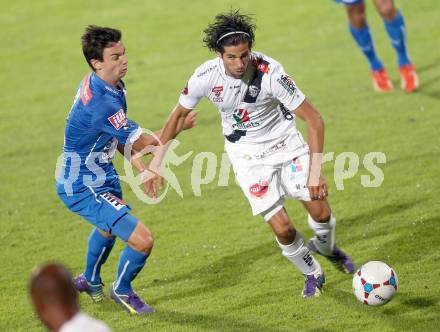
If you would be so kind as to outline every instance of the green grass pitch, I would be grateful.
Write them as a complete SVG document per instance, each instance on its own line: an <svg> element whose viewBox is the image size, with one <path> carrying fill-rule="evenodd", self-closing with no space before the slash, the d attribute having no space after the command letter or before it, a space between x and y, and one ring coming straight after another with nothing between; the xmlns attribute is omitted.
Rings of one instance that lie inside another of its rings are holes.
<svg viewBox="0 0 440 332"><path fill-rule="evenodd" d="M372 1L367 0L368 18L378 52L387 67L396 88L390 95L373 93L366 62L349 35L344 9L332 1L181 1L175 0L153 1L30 1L2 1L1 11L0 132L2 145L0 171L1 194L0 207L0 331L45 331L31 309L27 291L29 273L35 265L52 260L64 262L75 275L83 270L89 224L66 209L56 195L54 187L55 162L62 149L64 124L78 83L88 71L80 47L80 37L87 23L121 28L129 59L129 71L127 76L129 115L145 128L159 129L175 104L181 89L195 68L213 55L201 46L202 31L217 13L237 7L255 15L258 28L255 48L280 61L324 117L326 125L325 152L353 151L362 158L359 173L344 182L345 190L337 190L333 178L333 163L325 164L324 171L330 187L330 202L338 219L337 244L350 253L358 265L373 259L386 261L398 272L400 288L394 299L383 307L368 307L360 304L351 293L351 277L340 274L327 262L319 259L328 276L325 291L321 298L302 300L303 278L281 255L268 228L260 218L253 218L247 202L231 176L227 187L218 186L218 172L214 181L202 187L201 197L193 194L190 180L194 156L203 151L214 152L219 158L224 150L218 113L206 100L200 103L199 126L180 136L179 156L193 150L193 155L174 170L183 188L183 199L172 190L159 205L149 206L138 200L128 186L124 185L126 199L136 215L153 230L156 241L152 256L134 284L138 293L157 309L157 313L143 317L131 317L110 301L95 306L84 296L80 297L82 310L104 321L115 331L438 331L440 322L440 239L439 235L440 75L439 28L440 7L437 0L396 1L406 20L410 53L420 76L420 91L409 96L400 91L395 55ZM362 165L363 155L372 151L384 152L388 161L380 166L386 177L379 188L363 188L360 176L369 174ZM305 213L297 202L289 201L286 208L296 225L308 239L312 235L307 225ZM107 287L113 281L122 243L118 243L101 272ZM115 164L122 171L122 158L118 156Z"/></svg>

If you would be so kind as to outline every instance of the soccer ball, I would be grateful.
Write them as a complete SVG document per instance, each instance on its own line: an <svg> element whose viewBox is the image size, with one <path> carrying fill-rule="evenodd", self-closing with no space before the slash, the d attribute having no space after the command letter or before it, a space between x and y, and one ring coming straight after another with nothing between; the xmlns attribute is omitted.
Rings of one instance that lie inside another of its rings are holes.
<svg viewBox="0 0 440 332"><path fill-rule="evenodd" d="M360 267L353 276L352 288L355 295L359 301L365 304L376 306L383 305L389 301L397 290L398 284L398 280L397 275L393 269L385 263L380 261L370 261Z"/></svg>

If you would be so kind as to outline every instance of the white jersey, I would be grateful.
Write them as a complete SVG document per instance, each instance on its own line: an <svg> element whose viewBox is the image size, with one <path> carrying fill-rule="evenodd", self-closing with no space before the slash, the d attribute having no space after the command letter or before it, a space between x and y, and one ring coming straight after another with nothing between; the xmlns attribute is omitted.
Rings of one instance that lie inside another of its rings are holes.
<svg viewBox="0 0 440 332"><path fill-rule="evenodd" d="M243 79L236 79L226 74L222 58L216 58L206 62L196 69L181 94L179 102L182 106L193 110L202 97L206 96L218 109L221 116L224 137L231 143L261 143L276 140L287 133L296 134L295 114L288 111L293 111L304 101L305 97L285 71L280 63L261 53L251 52L251 60Z"/></svg>
<svg viewBox="0 0 440 332"><path fill-rule="evenodd" d="M192 110L204 95L218 108L221 117L225 142L225 149L232 164L238 182L250 204L254 215L262 213L287 196L307 201L311 199L306 185L308 176L309 149L300 132L296 129L294 112L304 101L305 97L285 71L280 63L260 53L252 52L250 62L243 79L236 79L227 75L221 57L206 62L196 69L181 94L179 101L180 105Z"/></svg>
<svg viewBox="0 0 440 332"><path fill-rule="evenodd" d="M100 321L92 318L84 313L78 312L72 319L62 325L60 332L85 332L83 331L92 332L111 332L110 328L107 325Z"/></svg>

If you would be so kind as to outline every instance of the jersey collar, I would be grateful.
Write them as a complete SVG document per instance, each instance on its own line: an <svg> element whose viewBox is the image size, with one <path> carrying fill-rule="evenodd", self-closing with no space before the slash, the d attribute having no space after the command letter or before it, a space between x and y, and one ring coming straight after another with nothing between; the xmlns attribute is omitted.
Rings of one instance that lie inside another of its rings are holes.
<svg viewBox="0 0 440 332"><path fill-rule="evenodd" d="M93 72L91 76L91 80L96 86L102 90L110 93L113 95L117 96L121 96L125 94L126 92L125 85L121 79L118 83L118 85L119 89L110 84L101 78L94 72Z"/></svg>

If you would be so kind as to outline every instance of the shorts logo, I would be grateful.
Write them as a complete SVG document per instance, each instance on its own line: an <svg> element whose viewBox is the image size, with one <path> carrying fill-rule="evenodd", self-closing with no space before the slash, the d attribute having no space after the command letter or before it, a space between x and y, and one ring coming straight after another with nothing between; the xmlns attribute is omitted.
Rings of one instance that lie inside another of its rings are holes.
<svg viewBox="0 0 440 332"><path fill-rule="evenodd" d="M251 194L257 197L261 197L267 193L269 186L269 182L267 181L262 181L259 183L257 183L250 186L249 190L250 194Z"/></svg>
<svg viewBox="0 0 440 332"><path fill-rule="evenodd" d="M300 172L303 171L303 167L300 160L298 158L294 158L292 161L291 165L291 169L292 173Z"/></svg>
<svg viewBox="0 0 440 332"><path fill-rule="evenodd" d="M223 90L223 86L214 86L211 91L214 93L213 101L216 102L223 102L223 97L222 99L221 94Z"/></svg>
<svg viewBox="0 0 440 332"><path fill-rule="evenodd" d="M294 94L296 90L296 86L294 84L291 78L287 75L281 75L281 77L277 79L277 82L291 95L293 95Z"/></svg>
<svg viewBox="0 0 440 332"><path fill-rule="evenodd" d="M100 197L106 201L111 205L117 210L119 211L121 209L126 206L124 202L120 199L114 195L108 192L104 192L106 193L100 194Z"/></svg>
<svg viewBox="0 0 440 332"><path fill-rule="evenodd" d="M120 110L108 118L109 121L115 129L119 130L119 129L127 124L127 119L123 110L124 109L120 109Z"/></svg>
<svg viewBox="0 0 440 332"><path fill-rule="evenodd" d="M250 85L248 89L249 93L250 94L252 98L256 98L258 95L260 90L257 86L253 85Z"/></svg>

